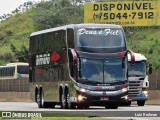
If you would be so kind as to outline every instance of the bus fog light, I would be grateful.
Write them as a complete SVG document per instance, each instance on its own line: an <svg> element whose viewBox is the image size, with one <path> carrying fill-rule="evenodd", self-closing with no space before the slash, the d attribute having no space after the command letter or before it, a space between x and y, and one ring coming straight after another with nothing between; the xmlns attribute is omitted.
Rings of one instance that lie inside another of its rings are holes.
<svg viewBox="0 0 160 120"><path fill-rule="evenodd" d="M127 88L123 88L122 91L123 92L127 92L128 89Z"/></svg>
<svg viewBox="0 0 160 120"><path fill-rule="evenodd" d="M128 95L121 97L122 98L126 100L128 99Z"/></svg>
<svg viewBox="0 0 160 120"><path fill-rule="evenodd" d="M81 95L78 95L78 101L83 101L83 100L87 98Z"/></svg>

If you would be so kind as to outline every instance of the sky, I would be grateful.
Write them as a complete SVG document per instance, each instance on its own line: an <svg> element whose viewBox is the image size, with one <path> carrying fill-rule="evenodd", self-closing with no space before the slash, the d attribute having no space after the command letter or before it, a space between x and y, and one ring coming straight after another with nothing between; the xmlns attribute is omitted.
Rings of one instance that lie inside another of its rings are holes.
<svg viewBox="0 0 160 120"><path fill-rule="evenodd" d="M2 14L7 14L12 12L14 10L19 6L23 4L25 2L29 1L33 1L37 2L42 0L0 0L0 16L4 15Z"/></svg>

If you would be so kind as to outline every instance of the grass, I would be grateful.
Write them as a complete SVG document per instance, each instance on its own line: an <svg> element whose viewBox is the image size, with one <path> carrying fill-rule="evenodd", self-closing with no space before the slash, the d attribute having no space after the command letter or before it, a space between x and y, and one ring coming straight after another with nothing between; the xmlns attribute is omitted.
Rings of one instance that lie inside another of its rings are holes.
<svg viewBox="0 0 160 120"><path fill-rule="evenodd" d="M43 118L38 118L37 120L76 120L74 119L79 120L110 120L106 118L95 117L97 118L89 117L45 117ZM36 120L35 118L33 119Z"/></svg>
<svg viewBox="0 0 160 120"><path fill-rule="evenodd" d="M58 114L50 112L51 113L40 113L40 115L38 111L36 114L36 116L38 112L38 117L31 117L32 120L76 120L74 119L79 120L109 120L108 118L100 117L89 117L85 115L73 114L68 115L70 114L62 114L64 113L60 114L58 112ZM15 116L19 114L18 113L22 113L21 114L23 113L27 115L27 117L22 120L28 120L28 113L30 113L30 112L19 111L21 112L16 111L12 111L11 114L12 114L11 116L17 117ZM2 116L2 112L4 111L0 111L0 119ZM15 117L14 120L19 120L18 118L16 119ZM13 113L17 113L18 114L15 114ZM35 112L31 112L31 113L33 113ZM39 116L43 115L42 116L42 117ZM5 113L4 115L6 115Z"/></svg>

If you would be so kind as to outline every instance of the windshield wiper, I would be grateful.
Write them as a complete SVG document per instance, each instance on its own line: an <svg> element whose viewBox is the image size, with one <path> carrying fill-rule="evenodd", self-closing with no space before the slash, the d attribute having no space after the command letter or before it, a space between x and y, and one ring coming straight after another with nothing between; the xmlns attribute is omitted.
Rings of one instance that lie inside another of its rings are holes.
<svg viewBox="0 0 160 120"><path fill-rule="evenodd" d="M115 81L107 82L108 83L121 83L125 84L125 81L119 80L113 80Z"/></svg>
<svg viewBox="0 0 160 120"><path fill-rule="evenodd" d="M86 79L81 78L77 80L82 83L92 83L97 84L102 83L97 81Z"/></svg>

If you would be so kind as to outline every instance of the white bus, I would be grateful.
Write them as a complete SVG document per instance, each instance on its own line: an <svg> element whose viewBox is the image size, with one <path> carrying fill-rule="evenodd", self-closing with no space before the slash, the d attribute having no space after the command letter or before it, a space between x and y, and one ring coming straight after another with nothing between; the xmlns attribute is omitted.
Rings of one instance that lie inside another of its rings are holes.
<svg viewBox="0 0 160 120"><path fill-rule="evenodd" d="M147 88L148 90L149 86L148 74L151 74L151 64L148 69L150 70L148 72L147 67L147 58L143 55L139 53L134 53L135 58L135 62L134 66L131 66L129 63L128 70L128 76L129 86L128 95L129 99L130 99L132 100L128 102L129 107L131 105L131 101L137 101L138 106L143 106L145 105L145 101L149 100L148 99L148 93ZM129 54L128 56L128 60L130 63L131 58Z"/></svg>
<svg viewBox="0 0 160 120"><path fill-rule="evenodd" d="M24 78L28 78L29 76L29 64L27 63L22 62L19 62L15 63L9 63L5 66L0 66L0 79L13 79Z"/></svg>

